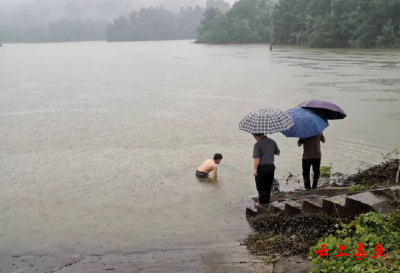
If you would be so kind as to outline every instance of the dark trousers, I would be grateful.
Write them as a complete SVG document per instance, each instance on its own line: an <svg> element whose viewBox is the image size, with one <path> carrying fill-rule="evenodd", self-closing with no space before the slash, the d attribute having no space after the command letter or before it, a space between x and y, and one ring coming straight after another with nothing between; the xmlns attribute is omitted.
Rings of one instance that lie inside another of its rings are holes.
<svg viewBox="0 0 400 273"><path fill-rule="evenodd" d="M318 159L303 159L302 164L303 174L304 184L306 189L309 190L310 188L310 168L312 165L314 176L312 188L314 189L317 188L318 180L319 180L320 172L321 158L316 158Z"/></svg>
<svg viewBox="0 0 400 273"><path fill-rule="evenodd" d="M270 197L272 184L274 179L275 165L273 164L270 164L266 165L259 165L258 169L257 170L258 174L255 178L257 190L259 195L259 204L265 204L270 202Z"/></svg>

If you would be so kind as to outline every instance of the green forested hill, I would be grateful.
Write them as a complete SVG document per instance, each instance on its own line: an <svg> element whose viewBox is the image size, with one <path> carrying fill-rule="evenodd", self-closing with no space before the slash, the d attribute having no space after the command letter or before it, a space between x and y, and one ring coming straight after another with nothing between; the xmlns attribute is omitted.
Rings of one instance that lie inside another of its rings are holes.
<svg viewBox="0 0 400 273"><path fill-rule="evenodd" d="M313 47L355 47L359 48L386 47L396 48L400 47L400 0L281 0L276 4L266 0L241 0L233 5L231 9L224 14L212 9L206 10L198 31L198 43L244 43L271 42L275 44L290 45L305 45Z"/></svg>

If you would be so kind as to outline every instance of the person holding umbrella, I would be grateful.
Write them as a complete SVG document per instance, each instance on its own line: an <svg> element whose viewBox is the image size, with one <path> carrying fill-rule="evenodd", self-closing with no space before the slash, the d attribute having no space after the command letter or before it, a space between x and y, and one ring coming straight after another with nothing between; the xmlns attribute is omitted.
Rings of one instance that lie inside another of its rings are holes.
<svg viewBox="0 0 400 273"><path fill-rule="evenodd" d="M299 148L303 145L304 149L302 161L303 177L306 190L310 190L310 168L313 167L314 175L312 189L318 188L317 187L320 174L321 156L322 158L320 144L321 142L325 143L325 138L322 133L329 125L328 120L334 120L343 119L347 116L343 110L338 106L330 102L322 101L309 101L301 104L294 109L288 110L286 113L293 118L295 125L288 130L281 132L286 136L299 138L298 143Z"/></svg>
<svg viewBox="0 0 400 273"><path fill-rule="evenodd" d="M254 165L254 169L253 174L255 178L256 185L259 195L259 203L264 204L269 203L270 199L272 185L274 180L275 167L274 162L274 155L280 155L280 151L275 141L262 134L254 134L253 136L257 141L254 145L253 153Z"/></svg>
<svg viewBox="0 0 400 273"><path fill-rule="evenodd" d="M299 138L298 143L298 147L304 146L304 150L302 162L304 185L306 190L310 190L310 168L312 165L314 174L313 188L316 188L318 183L320 171L321 158L320 141L325 142L325 139L322 133L329 125L327 121L310 110L301 108L297 108L286 111L286 113L293 118L295 125L287 131L282 132L285 136Z"/></svg>
<svg viewBox="0 0 400 273"><path fill-rule="evenodd" d="M257 141L254 146L253 150L254 168L253 174L255 178L256 186L259 196L259 204L267 204L270 202L271 188L274 181L274 175L275 171L274 158L275 155L280 155L280 151L275 141L267 137L266 134L270 134L287 130L294 126L294 122L292 118L281 110L275 109L260 109L260 110L252 112L243 119L239 124L239 129L251 133Z"/></svg>
<svg viewBox="0 0 400 273"><path fill-rule="evenodd" d="M310 190L310 168L312 165L314 175L313 180L312 189L316 189L317 187L320 174L321 157L322 157L321 153L320 142L325 143L325 138L323 134L320 134L315 136L307 138L300 138L298 141L298 147L304 146L304 151L302 161L302 166L304 183L306 190Z"/></svg>

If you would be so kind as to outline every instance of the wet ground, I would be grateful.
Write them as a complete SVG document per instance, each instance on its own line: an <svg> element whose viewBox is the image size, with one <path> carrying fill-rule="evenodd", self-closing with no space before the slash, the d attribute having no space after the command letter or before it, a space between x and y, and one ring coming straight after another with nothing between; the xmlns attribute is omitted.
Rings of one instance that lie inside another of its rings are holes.
<svg viewBox="0 0 400 273"><path fill-rule="evenodd" d="M245 218L243 201L255 192L252 170L252 147L255 141L250 135L238 130L238 122L253 109L273 107L289 110L305 100L322 99L335 102L347 112L348 116L344 121L333 121L325 133L327 141L323 146L323 165L333 165L333 172L347 173L356 171L360 160L378 164L383 154L399 146L400 132L400 51L321 50L297 48L275 48L272 53L266 45L230 46L195 45L188 41L165 42L36 44L6 45L0 49L0 208L0 255L86 256L161 251L178 249L215 247L240 242L249 231ZM301 149L296 146L296 141L275 133L274 137L283 154L276 159L276 177L281 179L281 189L290 190L302 186L294 181L284 182L290 171L297 179L301 172ZM217 180L198 181L194 176L197 166L217 152L224 155Z"/></svg>
<svg viewBox="0 0 400 273"><path fill-rule="evenodd" d="M188 273L192 272L213 273L283 273L291 272L300 273L308 273L312 265L311 261L300 256L286 257L280 259L276 262L272 263L270 258L258 256L250 255L245 246L233 245L225 245L206 248L198 248L180 249L165 251L157 251L145 253L113 254L98 256L19 256L15 257L5 256L0 256L0 272L24 272L28 273L32 272L51 273L55 272L72 273L103 273L116 272L121 273L144 272L183 272Z"/></svg>
<svg viewBox="0 0 400 273"><path fill-rule="evenodd" d="M113 254L101 256L58 256L58 257L46 256L0 257L0 272L31 272L50 273L54 272L73 273L95 273L116 272L121 273L144 272L179 272L240 273L274 273L274 264L266 264L262 258L249 255L245 246L229 245L208 248L196 248L180 249L165 251L157 251L145 253L121 254ZM284 264L276 266L276 268L284 266ZM281 272L277 269L276 273Z"/></svg>

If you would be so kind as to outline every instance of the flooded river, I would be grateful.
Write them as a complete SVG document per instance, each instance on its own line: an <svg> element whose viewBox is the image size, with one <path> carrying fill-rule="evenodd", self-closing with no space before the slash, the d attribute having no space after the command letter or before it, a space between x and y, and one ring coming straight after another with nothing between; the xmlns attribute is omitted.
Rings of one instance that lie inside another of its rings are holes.
<svg viewBox="0 0 400 273"><path fill-rule="evenodd" d="M251 135L238 130L238 122L252 110L271 107L287 110L304 101L314 99L332 101L341 106L349 116L344 120L331 122L325 133L327 141L323 146L323 165L332 165L335 172L354 173L361 162L378 163L382 158L381 154L400 146L400 51L323 50L295 48L276 48L271 53L267 45L244 45L214 46L193 44L189 41L166 41L168 42L34 44L6 45L0 49L0 225L0 254L11 255L33 254L40 255L58 255L124 253L234 244L244 238L249 231L244 215L243 200L256 192L252 172L252 148L254 141ZM296 146L296 139L288 139L279 134L272 135L281 150L281 156L276 159L276 178L285 179L289 173L301 175L301 149ZM218 152L224 156L219 172L218 182L200 182L194 177L197 166ZM281 188L286 190L298 187L297 182L282 182Z"/></svg>

